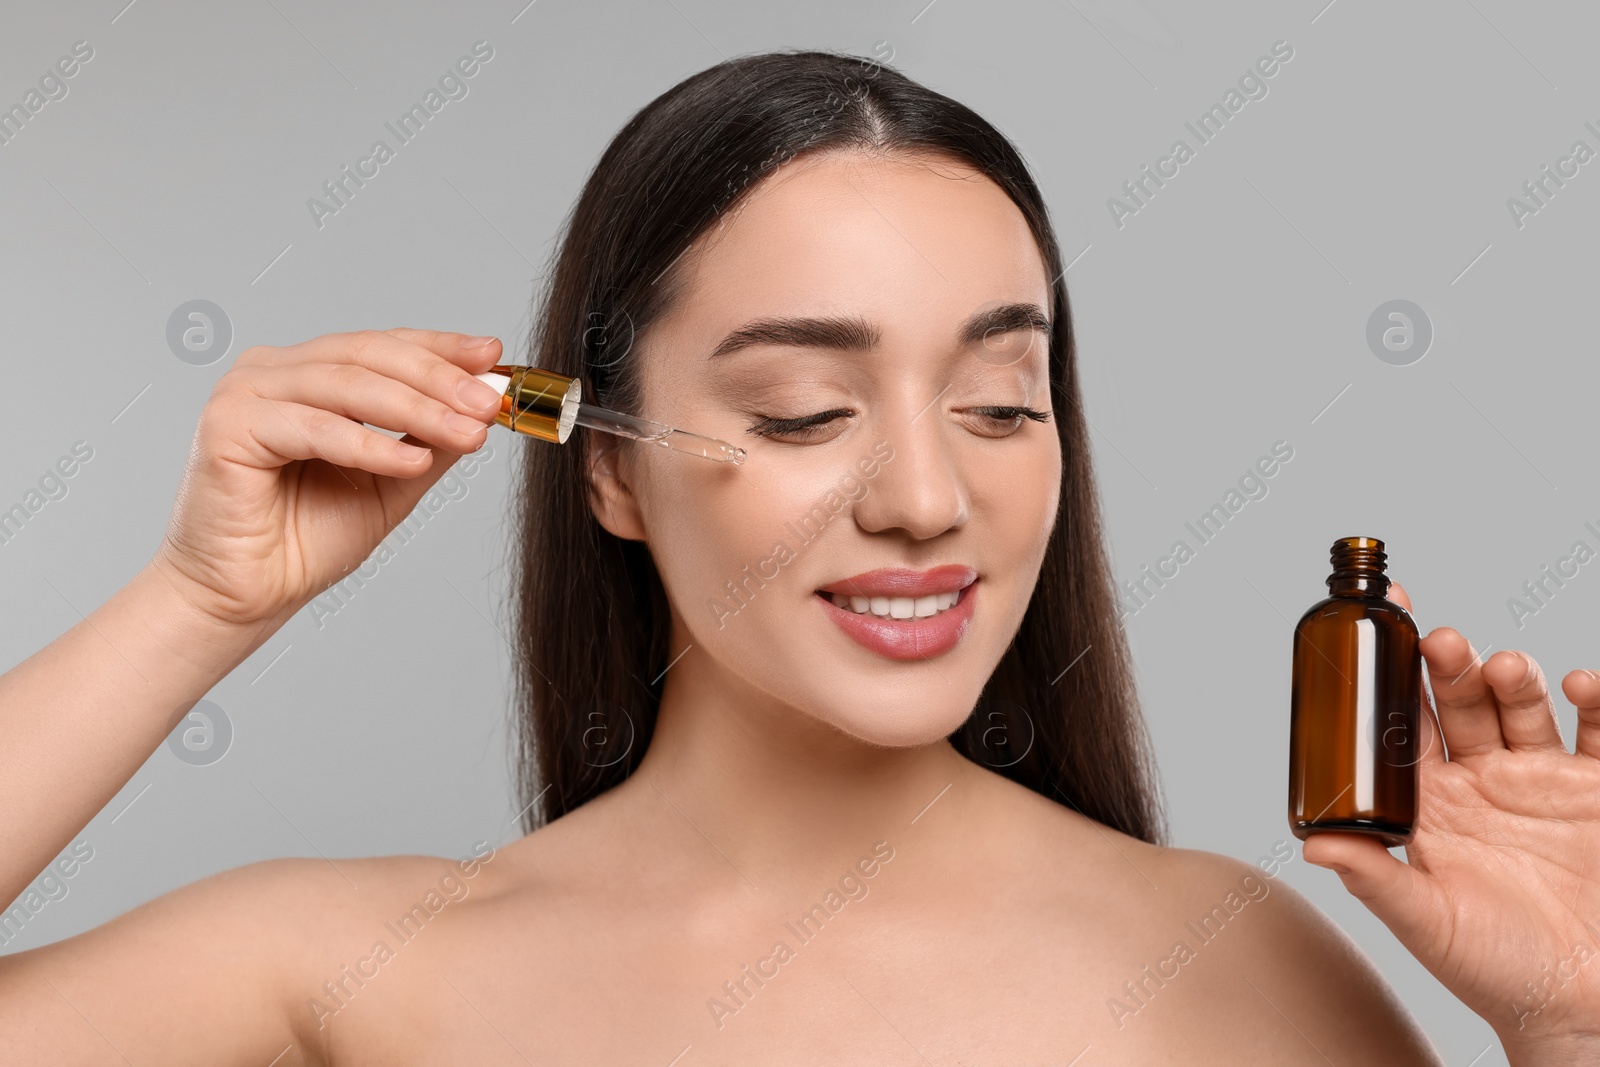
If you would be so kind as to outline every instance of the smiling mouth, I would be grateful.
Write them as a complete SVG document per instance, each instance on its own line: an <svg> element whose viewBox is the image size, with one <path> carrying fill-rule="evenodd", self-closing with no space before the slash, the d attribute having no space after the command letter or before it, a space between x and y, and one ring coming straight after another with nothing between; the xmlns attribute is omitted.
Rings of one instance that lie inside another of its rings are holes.
<svg viewBox="0 0 1600 1067"><path fill-rule="evenodd" d="M906 596L887 595L898 585L919 592L932 584L951 584L951 575L943 575L870 572L840 583L834 588L813 591L821 602L820 610L850 639L868 651L892 660L912 662L931 659L957 649L972 626L977 606L977 580L975 571L968 567L965 573L958 570L953 578L969 583L957 589ZM858 583L866 594L839 591L837 586Z"/></svg>
<svg viewBox="0 0 1600 1067"><path fill-rule="evenodd" d="M921 597L891 597L879 596L869 597L817 591L816 595L829 599L837 607L857 614L895 620L933 617L953 609L967 591L964 589Z"/></svg>

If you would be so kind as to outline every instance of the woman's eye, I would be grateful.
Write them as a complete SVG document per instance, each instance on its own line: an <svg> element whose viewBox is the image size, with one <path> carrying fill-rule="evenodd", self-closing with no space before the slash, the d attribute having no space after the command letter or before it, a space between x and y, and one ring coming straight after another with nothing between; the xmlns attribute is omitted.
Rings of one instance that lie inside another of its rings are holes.
<svg viewBox="0 0 1600 1067"><path fill-rule="evenodd" d="M991 436L1008 436L1021 427L1023 418L1043 423L1049 421L1050 413L1023 406L990 406L970 409L981 416L995 428L1005 431Z"/></svg>
<svg viewBox="0 0 1600 1067"><path fill-rule="evenodd" d="M817 414L795 417L760 416L746 431L758 437L780 437L796 441L805 441L820 437L818 431L830 421L853 414L849 409L831 409ZM1049 421L1051 413L1028 407L1011 405L1007 406L991 406L969 409L983 419L991 429L1003 431L985 435L994 437L1007 436L1020 428L1022 419L1027 418L1040 423Z"/></svg>
<svg viewBox="0 0 1600 1067"><path fill-rule="evenodd" d="M848 409L832 409L816 414L792 418L761 416L746 431L758 437L775 436L798 440L806 440L819 436L814 431L833 419L851 414Z"/></svg>

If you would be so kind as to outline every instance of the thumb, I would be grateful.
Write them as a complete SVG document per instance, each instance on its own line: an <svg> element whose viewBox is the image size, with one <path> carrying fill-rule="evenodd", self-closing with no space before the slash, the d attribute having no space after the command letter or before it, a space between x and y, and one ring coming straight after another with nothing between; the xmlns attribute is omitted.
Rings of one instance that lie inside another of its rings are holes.
<svg viewBox="0 0 1600 1067"><path fill-rule="evenodd" d="M1375 838L1353 833L1322 832L1311 835L1303 845L1302 856L1308 863L1329 868L1339 875L1346 889L1359 900L1413 952L1426 940L1432 927L1431 895L1426 876L1411 865L1395 857Z"/></svg>

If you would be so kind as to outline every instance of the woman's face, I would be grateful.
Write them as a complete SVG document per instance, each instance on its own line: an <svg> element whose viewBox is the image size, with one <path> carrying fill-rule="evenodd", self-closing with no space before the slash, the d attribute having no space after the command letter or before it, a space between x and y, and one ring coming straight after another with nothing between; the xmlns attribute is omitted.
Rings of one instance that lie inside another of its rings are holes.
<svg viewBox="0 0 1600 1067"><path fill-rule="evenodd" d="M836 153L793 160L762 182L683 256L681 296L626 358L642 359L644 417L721 439L748 450L743 466L708 461L659 447L622 443L615 476L597 475L596 513L613 534L646 540L673 608L672 671L696 693L726 693L735 707L813 717L867 742L898 746L941 740L963 723L1020 624L1036 581L1058 504L1062 460L1055 425L992 409L1030 407L1053 419L1048 372L1049 285L1043 261L1021 212L997 185L948 156L878 157ZM933 571L930 587L859 576L882 568ZM794 420L827 412L820 424L798 429L762 420ZM824 586L847 598L839 608Z"/></svg>

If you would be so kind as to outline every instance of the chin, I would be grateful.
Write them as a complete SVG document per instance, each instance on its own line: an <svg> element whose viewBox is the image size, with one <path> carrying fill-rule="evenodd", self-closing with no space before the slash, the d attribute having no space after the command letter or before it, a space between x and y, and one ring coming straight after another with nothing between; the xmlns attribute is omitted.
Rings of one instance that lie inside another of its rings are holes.
<svg viewBox="0 0 1600 1067"><path fill-rule="evenodd" d="M847 713L825 714L818 716L842 732L869 745L890 748L914 748L942 741L961 726L970 715L975 700L963 706L938 703L912 695L897 708L875 703L869 700L855 704Z"/></svg>

